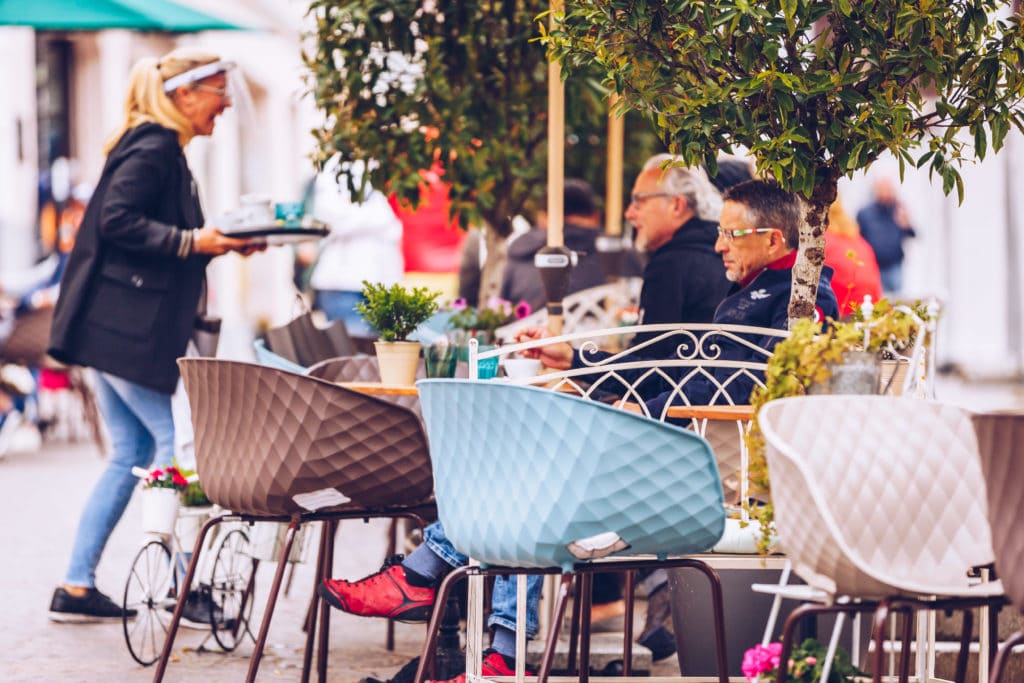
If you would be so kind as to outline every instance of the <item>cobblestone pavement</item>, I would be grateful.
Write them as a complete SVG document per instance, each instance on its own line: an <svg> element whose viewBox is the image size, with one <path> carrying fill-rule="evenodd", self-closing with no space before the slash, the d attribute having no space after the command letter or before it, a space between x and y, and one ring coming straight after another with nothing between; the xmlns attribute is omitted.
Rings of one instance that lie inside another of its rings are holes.
<svg viewBox="0 0 1024 683"><path fill-rule="evenodd" d="M104 683L151 680L152 670L139 667L129 656L119 624L65 625L49 623L46 612L52 590L63 574L81 507L104 462L90 445L47 443L36 453L13 453L0 461L0 510L6 554L0 574L0 587L5 603L0 624L0 681L75 681ZM387 677L418 651L424 627L398 624L396 651L385 651L383 621L360 619L334 612L331 635L330 680L348 682L370 675ZM297 565L290 595L278 603L259 680L298 681L304 640L301 625L312 582L312 565L308 563ZM195 652L202 639L200 631L181 631L167 681L243 681L252 642L247 642L235 653ZM337 548L335 575L355 578L376 570L383 556L385 522L362 523L345 521ZM137 497L113 535L98 570L99 588L118 600L133 556L142 536L139 524L140 512ZM1020 385L981 385L945 380L939 385L939 398L977 409L1024 406ZM272 576L272 564L260 569L256 623ZM669 674L675 666L672 658L658 668Z"/></svg>
<svg viewBox="0 0 1024 683"><path fill-rule="evenodd" d="M81 507L104 462L90 445L48 443L37 453L15 453L0 461L0 516L7 553L0 574L0 587L6 603L0 623L0 681L74 681L104 683L151 680L153 669L140 667L130 658L119 623L79 625L50 623L46 614L52 589L62 577ZM398 624L395 652L384 650L384 621L351 617L335 611L332 619L330 681L352 682L369 675L387 677L418 652L424 627ZM304 636L300 628L313 582L311 561L297 566L289 595L280 602L275 612L259 680L298 681ZM234 654L195 651L202 641L202 632L183 629L176 640L175 660L168 669L167 681L243 681L252 644L248 639ZM383 556L386 522L344 521L337 549L336 571L339 576L358 577L376 570ZM110 540L98 570L98 587L118 601L133 557L142 537L139 505L136 497ZM276 565L267 563L259 570L256 624Z"/></svg>

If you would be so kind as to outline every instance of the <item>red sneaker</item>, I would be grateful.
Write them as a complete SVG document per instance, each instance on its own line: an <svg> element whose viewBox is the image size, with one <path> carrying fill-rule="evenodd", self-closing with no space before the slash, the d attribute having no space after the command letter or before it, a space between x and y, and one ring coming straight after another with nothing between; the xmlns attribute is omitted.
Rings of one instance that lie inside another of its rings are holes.
<svg viewBox="0 0 1024 683"><path fill-rule="evenodd" d="M410 585L407 581L404 568L399 564L386 563L380 571L356 582L326 578L318 587L318 594L335 608L355 615L390 618L405 622L423 622L429 619L437 591L432 587L419 587Z"/></svg>
<svg viewBox="0 0 1024 683"><path fill-rule="evenodd" d="M482 662L481 673L482 676L515 676L515 669L514 660L505 658L502 654L492 649L488 649L484 651L485 657ZM465 683L466 678L465 673L463 673L447 681L430 681L427 683ZM536 672L527 667L525 674L531 676L535 676Z"/></svg>

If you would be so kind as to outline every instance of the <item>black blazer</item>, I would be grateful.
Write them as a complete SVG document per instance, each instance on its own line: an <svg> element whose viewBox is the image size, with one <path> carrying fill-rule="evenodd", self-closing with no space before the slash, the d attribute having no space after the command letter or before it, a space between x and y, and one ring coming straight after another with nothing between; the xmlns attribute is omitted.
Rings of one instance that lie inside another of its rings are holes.
<svg viewBox="0 0 1024 683"><path fill-rule="evenodd" d="M94 194L89 203L62 279L51 335L49 353L61 362L89 366L167 394L174 392L179 374L175 361L184 351L192 333L209 257L192 254L178 257L184 231L204 225L204 219L193 179L175 132L148 122L126 132L111 151Z"/></svg>

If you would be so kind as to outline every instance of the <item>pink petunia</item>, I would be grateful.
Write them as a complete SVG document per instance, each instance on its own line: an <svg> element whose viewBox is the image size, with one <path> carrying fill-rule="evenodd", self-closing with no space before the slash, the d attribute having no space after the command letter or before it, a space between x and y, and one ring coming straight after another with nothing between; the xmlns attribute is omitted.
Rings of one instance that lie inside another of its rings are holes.
<svg viewBox="0 0 1024 683"><path fill-rule="evenodd" d="M745 652L741 668L744 676L750 681L756 681L763 674L769 673L775 669L778 664L781 647L781 643L773 643L766 647L759 644L749 649Z"/></svg>
<svg viewBox="0 0 1024 683"><path fill-rule="evenodd" d="M450 305L450 309L455 312L465 310L468 304L464 297L460 297L453 300Z"/></svg>
<svg viewBox="0 0 1024 683"><path fill-rule="evenodd" d="M514 311L516 319L522 319L528 316L532 313L532 310L529 303L525 300L521 300L516 306Z"/></svg>
<svg viewBox="0 0 1024 683"><path fill-rule="evenodd" d="M817 661L818 661L816 657L812 656L809 656L805 658L805 660L808 665L812 666L816 665Z"/></svg>

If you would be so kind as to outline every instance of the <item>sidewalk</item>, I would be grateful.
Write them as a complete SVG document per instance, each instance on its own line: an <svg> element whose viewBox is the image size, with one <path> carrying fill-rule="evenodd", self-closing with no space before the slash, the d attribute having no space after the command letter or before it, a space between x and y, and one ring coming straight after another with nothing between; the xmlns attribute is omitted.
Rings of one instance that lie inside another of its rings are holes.
<svg viewBox="0 0 1024 683"><path fill-rule="evenodd" d="M4 482L0 510L7 550L0 585L6 603L0 629L0 681L73 681L103 683L152 680L153 669L138 666L127 652L120 623L79 625L51 623L46 616L52 590L62 577L82 504L104 464L91 445L48 443L37 453L13 453L0 463L0 481ZM330 681L349 683L368 676L387 678L418 651L424 634L424 626L397 624L395 653L384 650L384 621L352 617L334 610L331 631ZM297 566L290 595L277 603L259 680L297 681L300 676L304 638L301 626L312 587L312 558L315 554L315 542L308 548L310 561ZM193 650L202 641L202 632L182 628L175 644L175 661L168 667L167 681L243 681L253 643L247 639L234 654L217 653L215 642L207 645L215 651L198 653ZM374 522L344 521L336 553L336 574L355 578L376 571L383 558L386 521ZM119 602L129 567L142 537L137 496L112 536L98 570L98 587ZM253 630L257 628L276 564L269 563L260 568Z"/></svg>

